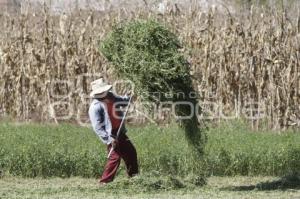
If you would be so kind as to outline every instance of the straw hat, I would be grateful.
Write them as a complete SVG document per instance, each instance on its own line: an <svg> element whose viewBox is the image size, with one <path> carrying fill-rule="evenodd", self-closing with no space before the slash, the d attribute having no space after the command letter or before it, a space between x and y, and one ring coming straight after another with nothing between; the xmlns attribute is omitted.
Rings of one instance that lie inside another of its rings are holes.
<svg viewBox="0 0 300 199"><path fill-rule="evenodd" d="M95 95L103 93L110 90L112 87L112 85L110 85L105 82L104 82L103 78L101 78L96 80L91 83L92 92L90 93L90 97L94 97Z"/></svg>

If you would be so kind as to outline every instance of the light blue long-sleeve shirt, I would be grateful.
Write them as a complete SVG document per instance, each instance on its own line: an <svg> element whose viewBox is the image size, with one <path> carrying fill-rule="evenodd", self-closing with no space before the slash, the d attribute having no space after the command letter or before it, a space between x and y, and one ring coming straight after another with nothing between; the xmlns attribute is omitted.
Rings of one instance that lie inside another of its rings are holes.
<svg viewBox="0 0 300 199"><path fill-rule="evenodd" d="M111 143L113 139L112 134L112 127L111 123L106 106L100 99L93 99L92 103L90 104L89 111L89 116L93 129L102 142L106 144L110 144ZM117 96L112 93L113 92L108 92L109 97L113 97L114 101L116 103L116 108L118 108L118 106L124 106L128 105L129 97L125 96ZM126 133L126 129L124 125L122 125L121 130L122 133Z"/></svg>

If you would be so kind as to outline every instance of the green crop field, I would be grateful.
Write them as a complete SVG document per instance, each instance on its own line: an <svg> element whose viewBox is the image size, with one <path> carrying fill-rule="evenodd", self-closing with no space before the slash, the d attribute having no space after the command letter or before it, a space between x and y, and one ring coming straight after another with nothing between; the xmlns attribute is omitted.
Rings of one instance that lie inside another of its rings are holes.
<svg viewBox="0 0 300 199"><path fill-rule="evenodd" d="M0 126L1 175L0 184L0 198L54 198L100 198L106 196L110 198L118 197L124 192L128 198L171 198L175 196L182 198L196 198L200 196L204 198L299 198L300 177L298 174L300 166L300 134L296 132L253 132L242 121L229 122L216 127L212 127L206 132L207 142L203 159L196 161L189 156L190 148L184 138L184 131L175 124L164 127L159 127L152 125L133 127L129 127L128 135L137 147L141 173L137 178L126 179L123 166L118 175L116 181L104 187L98 187L96 179L101 172L106 160L106 152L103 145L90 128L67 124L57 125L23 124L17 124L2 122ZM202 178L205 173L208 179Z"/></svg>
<svg viewBox="0 0 300 199"><path fill-rule="evenodd" d="M253 132L243 123L237 121L223 124L218 127L210 128L206 132L207 142L203 159L196 160L192 159L191 150L184 138L184 131L175 124L164 127L159 127L151 125L136 127L129 127L129 136L137 148L141 170L142 173L154 171L167 175L185 176L192 173L199 175L218 176L251 175L280 176L300 171L300 134L296 132ZM90 128L67 124L57 125L23 124L4 123L0 123L0 165L2 175L14 175L26 177L49 177L53 176L64 177L76 176L89 177L94 177L100 174L106 160L105 147Z"/></svg>

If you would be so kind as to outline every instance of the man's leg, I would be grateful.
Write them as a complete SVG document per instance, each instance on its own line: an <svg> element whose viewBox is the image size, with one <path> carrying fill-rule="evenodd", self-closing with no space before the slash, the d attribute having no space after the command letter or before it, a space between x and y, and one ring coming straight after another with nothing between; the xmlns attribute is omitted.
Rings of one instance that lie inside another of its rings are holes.
<svg viewBox="0 0 300 199"><path fill-rule="evenodd" d="M125 163L128 176L131 177L137 174L138 174L138 165L137 154L136 150L134 146L128 138L127 135L125 138L120 141L120 154Z"/></svg>
<svg viewBox="0 0 300 199"><path fill-rule="evenodd" d="M104 169L104 171L100 180L100 183L107 183L113 181L114 178L117 172L119 165L120 165L121 157L118 151L114 150L113 151L109 159L108 160ZM110 151L111 147L111 145L109 145L108 148L108 152Z"/></svg>

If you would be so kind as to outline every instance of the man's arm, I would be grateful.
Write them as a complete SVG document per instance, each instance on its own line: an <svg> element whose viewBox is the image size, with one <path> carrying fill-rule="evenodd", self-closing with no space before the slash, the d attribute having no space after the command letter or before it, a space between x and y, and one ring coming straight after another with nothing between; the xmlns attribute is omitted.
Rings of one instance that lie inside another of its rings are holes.
<svg viewBox="0 0 300 199"><path fill-rule="evenodd" d="M108 118L105 118L104 110L103 109L100 104L94 104L90 107L89 112L89 116L93 129L98 136L101 140L102 142L106 144L110 144L113 140L113 139L106 130L106 125L107 125L105 121Z"/></svg>

